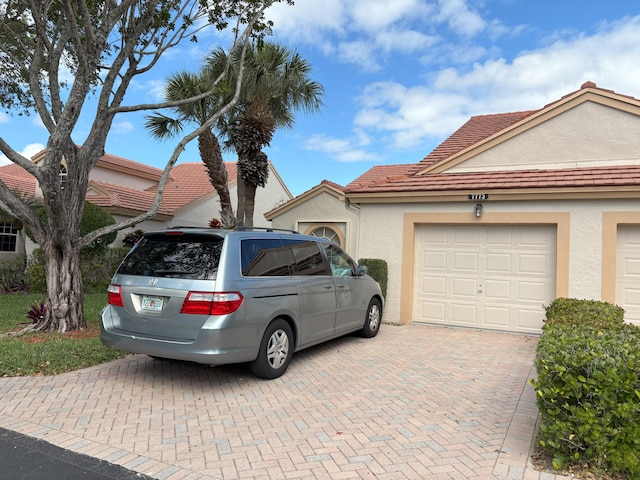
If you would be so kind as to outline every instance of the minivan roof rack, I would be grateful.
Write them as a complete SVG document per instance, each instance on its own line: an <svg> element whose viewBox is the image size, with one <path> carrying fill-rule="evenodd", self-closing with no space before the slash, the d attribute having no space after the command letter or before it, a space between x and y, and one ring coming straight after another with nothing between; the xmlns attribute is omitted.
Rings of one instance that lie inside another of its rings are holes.
<svg viewBox="0 0 640 480"><path fill-rule="evenodd" d="M294 230L268 227L253 227L243 226L239 226L235 228L235 230L240 231L256 231L277 232L283 232L290 233L299 234L299 232Z"/></svg>

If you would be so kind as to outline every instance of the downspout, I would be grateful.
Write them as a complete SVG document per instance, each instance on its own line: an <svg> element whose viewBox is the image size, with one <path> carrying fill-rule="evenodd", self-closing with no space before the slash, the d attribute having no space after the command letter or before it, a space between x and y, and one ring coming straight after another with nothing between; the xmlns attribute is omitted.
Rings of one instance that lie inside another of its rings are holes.
<svg viewBox="0 0 640 480"><path fill-rule="evenodd" d="M356 216L356 247L355 258L357 262L359 257L360 256L359 252L360 248L360 218L361 208L359 204L354 204L345 196L345 209L355 214Z"/></svg>

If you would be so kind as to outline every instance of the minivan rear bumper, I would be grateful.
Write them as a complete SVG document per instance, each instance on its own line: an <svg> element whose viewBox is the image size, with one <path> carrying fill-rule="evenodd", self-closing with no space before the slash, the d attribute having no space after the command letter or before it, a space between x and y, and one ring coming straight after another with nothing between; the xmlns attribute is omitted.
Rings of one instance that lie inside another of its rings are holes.
<svg viewBox="0 0 640 480"><path fill-rule="evenodd" d="M193 341L187 341L176 339L156 338L116 329L111 319L111 306L107 305L101 313L100 332L100 339L103 344L108 347L133 353L145 354L150 356L171 359L188 361L210 365L220 365L253 361L257 357L259 344L247 343L251 338L260 338L256 331L256 325L247 325L234 328L227 325L221 329L201 329L197 338Z"/></svg>

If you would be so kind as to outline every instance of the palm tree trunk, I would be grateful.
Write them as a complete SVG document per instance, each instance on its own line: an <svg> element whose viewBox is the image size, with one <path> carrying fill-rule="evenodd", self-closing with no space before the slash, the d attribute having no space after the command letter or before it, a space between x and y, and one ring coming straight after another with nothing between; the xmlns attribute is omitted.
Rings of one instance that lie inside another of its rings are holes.
<svg viewBox="0 0 640 480"><path fill-rule="evenodd" d="M220 221L224 228L234 228L236 221L233 211L229 190L227 173L222 156L220 145L216 136L209 129L198 136L198 146L201 157L207 169L210 180L219 197L220 205Z"/></svg>

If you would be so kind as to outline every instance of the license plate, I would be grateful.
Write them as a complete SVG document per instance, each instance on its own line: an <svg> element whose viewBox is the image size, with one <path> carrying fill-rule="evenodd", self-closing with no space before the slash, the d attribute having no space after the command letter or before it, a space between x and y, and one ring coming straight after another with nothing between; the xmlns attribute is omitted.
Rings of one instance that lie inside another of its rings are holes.
<svg viewBox="0 0 640 480"><path fill-rule="evenodd" d="M142 309L152 311L161 311L163 306L163 297L149 296L143 296L142 301Z"/></svg>

